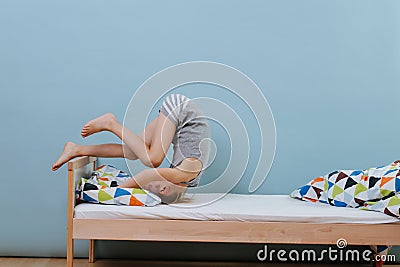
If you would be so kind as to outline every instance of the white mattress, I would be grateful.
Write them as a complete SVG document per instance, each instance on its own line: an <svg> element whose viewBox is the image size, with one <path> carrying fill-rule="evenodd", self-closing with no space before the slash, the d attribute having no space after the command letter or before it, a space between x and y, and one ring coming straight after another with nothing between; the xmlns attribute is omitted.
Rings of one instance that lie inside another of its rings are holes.
<svg viewBox="0 0 400 267"><path fill-rule="evenodd" d="M366 211L353 208L347 208L335 207L320 203L312 203L293 199L286 195L253 195L229 194L222 198L209 204L210 200L214 200L221 195L215 194L197 194L185 203L170 205L159 205L154 207L122 206L92 204L86 203L80 204L75 207L75 218L96 219L169 219L192 220L215 220L238 221L302 222L315 223L353 223L372 224L400 222L398 219L378 212Z"/></svg>

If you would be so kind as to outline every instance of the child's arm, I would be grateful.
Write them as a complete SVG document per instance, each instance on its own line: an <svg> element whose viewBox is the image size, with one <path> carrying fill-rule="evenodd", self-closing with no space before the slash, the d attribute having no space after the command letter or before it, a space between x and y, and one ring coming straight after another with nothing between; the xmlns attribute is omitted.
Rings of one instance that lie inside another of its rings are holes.
<svg viewBox="0 0 400 267"><path fill-rule="evenodd" d="M174 184L179 184L183 182L187 182L196 177L198 173L194 172L188 172L180 170L177 168L153 168L147 169L142 171L127 181L121 184L119 187L126 188L142 188L146 184L153 181L168 181Z"/></svg>

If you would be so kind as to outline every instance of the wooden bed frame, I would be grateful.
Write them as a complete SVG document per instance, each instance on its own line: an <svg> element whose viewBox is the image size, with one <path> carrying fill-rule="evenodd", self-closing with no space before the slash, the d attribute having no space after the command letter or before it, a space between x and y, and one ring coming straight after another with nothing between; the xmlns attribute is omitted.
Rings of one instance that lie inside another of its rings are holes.
<svg viewBox="0 0 400 267"><path fill-rule="evenodd" d="M336 244L338 239L344 238L349 245L368 245L375 244L400 245L400 224L396 223L374 224L355 224L350 223L342 224L279 222L258 222L176 220L120 219L80 219L74 218L75 197L75 184L82 176L87 177L96 166L97 158L87 156L74 159L68 162L68 212L67 235L67 267L73 267L74 247L74 239L81 239L89 240L89 262L94 262L94 240L127 240L207 242L253 243L302 244ZM100 226L112 223L114 227L105 229Z"/></svg>

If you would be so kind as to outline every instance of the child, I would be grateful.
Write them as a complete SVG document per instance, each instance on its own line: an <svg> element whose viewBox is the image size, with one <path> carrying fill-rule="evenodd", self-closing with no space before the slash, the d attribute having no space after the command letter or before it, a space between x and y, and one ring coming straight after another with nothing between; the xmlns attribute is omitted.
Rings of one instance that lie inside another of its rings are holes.
<svg viewBox="0 0 400 267"><path fill-rule="evenodd" d="M59 169L63 164L72 159L79 156L112 157L121 157L133 160L139 159L143 164L150 168L142 171L135 175L128 181L119 186L133 188L140 187L146 189L159 196L164 203L172 203L178 200L183 194L188 186L193 187L198 185L201 172L208 160L209 148L205 141L200 152L200 142L210 137L209 126L198 106L190 99L183 95L177 94L171 94L164 100L157 117L149 123L141 134L137 135L122 125L113 114L108 113L88 122L81 131L81 136L85 137L103 131L109 131L122 140L124 144L105 144L85 146L75 144L71 142L67 142L61 155L52 167L53 171ZM158 168L161 164L172 142L174 150L172 162L170 168Z"/></svg>

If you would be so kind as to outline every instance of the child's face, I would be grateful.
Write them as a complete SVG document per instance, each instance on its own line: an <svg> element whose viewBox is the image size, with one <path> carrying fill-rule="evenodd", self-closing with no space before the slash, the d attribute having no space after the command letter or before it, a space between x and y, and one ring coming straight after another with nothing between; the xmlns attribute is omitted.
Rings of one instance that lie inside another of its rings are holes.
<svg viewBox="0 0 400 267"><path fill-rule="evenodd" d="M174 188L173 188L172 184L166 181L153 181L144 185L143 188L159 196L167 196L173 193Z"/></svg>
<svg viewBox="0 0 400 267"><path fill-rule="evenodd" d="M162 202L167 203L167 204L175 202L178 198L181 192L182 192L186 189L185 188L180 186L175 185L167 181L153 181L144 185L143 188L153 193L159 197L161 198Z"/></svg>

